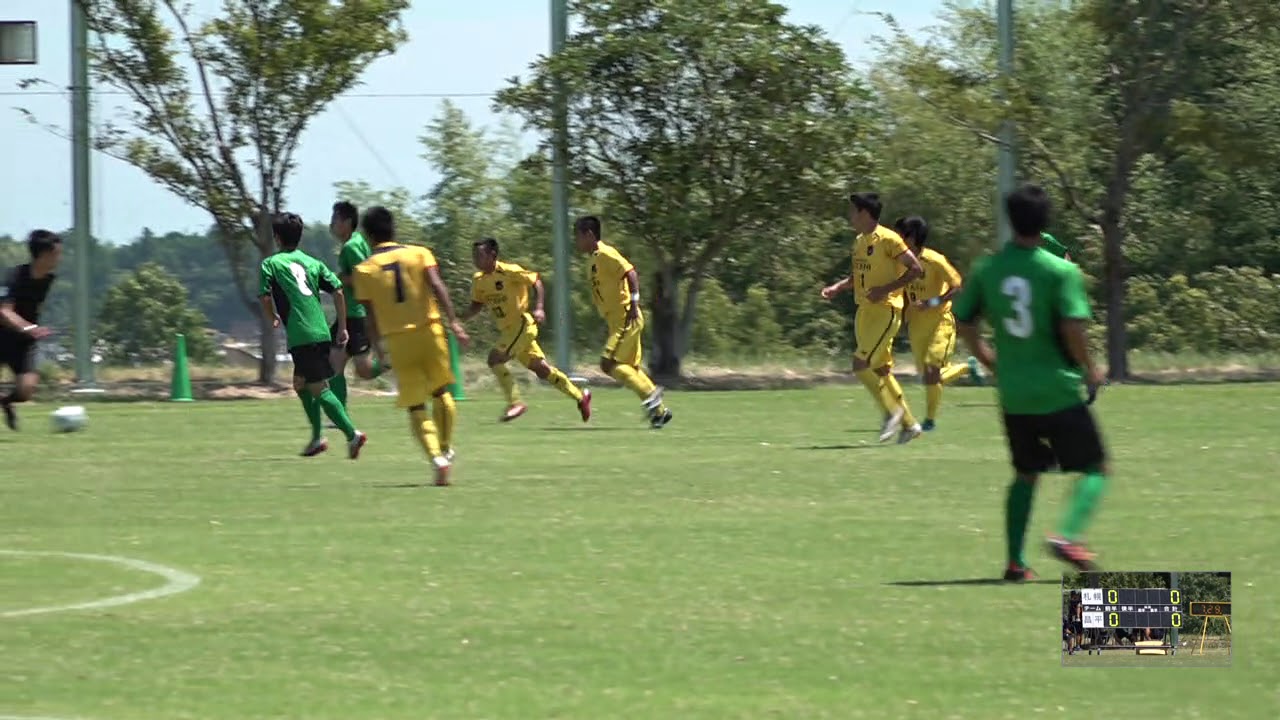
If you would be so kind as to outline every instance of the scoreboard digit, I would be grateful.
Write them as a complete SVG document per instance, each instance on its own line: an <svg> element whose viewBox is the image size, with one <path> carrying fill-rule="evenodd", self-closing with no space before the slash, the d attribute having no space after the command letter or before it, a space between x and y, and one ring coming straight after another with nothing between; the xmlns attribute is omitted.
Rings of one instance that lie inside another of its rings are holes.
<svg viewBox="0 0 1280 720"><path fill-rule="evenodd" d="M1193 616L1216 617L1225 617L1231 615L1231 602L1189 602L1189 614Z"/></svg>
<svg viewBox="0 0 1280 720"><path fill-rule="evenodd" d="M1081 603L1088 610L1081 615L1088 618L1084 627L1128 628L1173 628L1182 626L1181 596L1179 591L1162 588L1133 589L1129 588L1093 588L1081 590ZM1193 603L1193 606L1208 605Z"/></svg>

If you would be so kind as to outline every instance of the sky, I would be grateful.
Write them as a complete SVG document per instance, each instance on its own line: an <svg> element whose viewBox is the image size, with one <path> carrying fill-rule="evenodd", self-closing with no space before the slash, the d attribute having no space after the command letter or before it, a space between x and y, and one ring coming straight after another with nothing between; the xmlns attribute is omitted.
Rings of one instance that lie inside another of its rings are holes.
<svg viewBox="0 0 1280 720"><path fill-rule="evenodd" d="M362 180L377 188L405 187L423 194L437 179L421 156L421 133L447 95L479 125L494 127L500 122L489 97L509 76L526 74L529 62L550 48L549 5L545 0L481 0L477 2L416 1L402 18L411 39L394 55L375 62L365 74L362 85L347 92L309 125L299 146L297 169L288 187L289 206L308 220L327 220L336 182ZM16 108L27 108L46 125L69 127L70 98L59 90L69 85L69 21L67 0L2 0L0 19L38 21L38 66L0 66L0 154L5 169L0 174L0 233L20 237L36 226L59 230L72 226L70 141L27 121ZM156 231L201 231L210 224L207 214L181 201L130 165L97 153L92 160L91 222L94 235L112 243L130 242L146 227ZM793 22L820 26L842 46L855 66L871 59L870 39L886 30L880 21L863 13L889 10L910 33L930 25L943 0L782 0ZM119 96L94 95L95 111L100 116L122 106ZM221 0L191 0L197 17L207 17L221 5ZM20 91L18 82L35 76L55 85Z"/></svg>

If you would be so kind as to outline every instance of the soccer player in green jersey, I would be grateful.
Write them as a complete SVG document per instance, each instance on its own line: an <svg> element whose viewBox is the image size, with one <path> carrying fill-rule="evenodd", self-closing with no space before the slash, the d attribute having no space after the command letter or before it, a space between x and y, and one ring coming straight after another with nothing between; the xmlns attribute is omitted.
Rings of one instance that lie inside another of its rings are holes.
<svg viewBox="0 0 1280 720"><path fill-rule="evenodd" d="M273 235L280 251L262 261L260 275L260 303L263 314L276 327L285 326L287 343L294 362L293 386L301 401L312 429L311 440L301 453L305 457L315 456L327 450L327 441L321 436L321 413L327 416L347 437L349 458L356 460L368 437L355 428L345 408L330 388L328 382L334 374L330 361L331 344L345 345L349 339L346 324L346 301L339 279L325 264L299 249L304 227L302 219L297 214L283 213L272 218ZM322 290L332 295L337 312L336 337L331 335L319 294Z"/></svg>
<svg viewBox="0 0 1280 720"><path fill-rule="evenodd" d="M1088 407L1105 378L1089 353L1085 328L1092 314L1079 268L1043 249L1041 235L1048 222L1050 202L1043 188L1027 184L1005 197L1005 210L1015 235L1015 240L974 267L953 307L960 333L980 362L995 374L1008 444L1016 476L1009 488L1005 509L1009 559L1004 578L1013 582L1035 578L1022 552L1038 475L1056 466L1065 472L1082 473L1056 535L1047 539L1051 553L1082 571L1093 570L1093 555L1080 540L1106 486L1105 451L1098 428ZM976 322L984 317L994 331L994 351L980 336Z"/></svg>
<svg viewBox="0 0 1280 720"><path fill-rule="evenodd" d="M348 362L353 359L357 376L366 379L374 379L389 369L379 348L372 347L365 327L366 309L360 302L348 302L346 322L349 339L345 345L333 344L330 360L335 372L328 384L345 408L348 401L348 393L345 371ZM356 229L358 222L358 211L354 204L341 200L333 205L329 228L332 236L341 243L338 274L346 295L351 298L351 278L353 269L372 254L372 249L361 233ZM337 338L337 321L330 328L331 335Z"/></svg>

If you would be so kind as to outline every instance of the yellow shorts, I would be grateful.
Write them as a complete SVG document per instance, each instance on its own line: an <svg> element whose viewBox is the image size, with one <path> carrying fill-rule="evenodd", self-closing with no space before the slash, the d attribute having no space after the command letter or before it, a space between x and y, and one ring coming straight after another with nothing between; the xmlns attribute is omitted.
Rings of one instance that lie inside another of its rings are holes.
<svg viewBox="0 0 1280 720"><path fill-rule="evenodd" d="M873 369L892 365L892 343L901 327L903 310L884 305L863 304L858 306L855 317L855 336L856 348L853 356L864 361Z"/></svg>
<svg viewBox="0 0 1280 720"><path fill-rule="evenodd" d="M922 372L927 367L943 368L947 365L955 348L957 337L954 315L948 312L937 316L916 316L911 319L908 330L911 348L917 368Z"/></svg>
<svg viewBox="0 0 1280 720"><path fill-rule="evenodd" d="M423 405L441 390L455 382L451 367L447 334L442 324L436 323L420 330L386 336L385 343L397 381L399 394L397 407L408 408Z"/></svg>
<svg viewBox="0 0 1280 720"><path fill-rule="evenodd" d="M509 359L514 359L524 366L529 366L532 362L546 358L537 340L538 336L538 327L526 316L517 328L502 333L495 349Z"/></svg>
<svg viewBox="0 0 1280 720"><path fill-rule="evenodd" d="M610 334L602 354L602 358L614 361L621 365L640 367L642 360L642 347L641 342L644 326L643 315L636 322L618 327L610 327Z"/></svg>

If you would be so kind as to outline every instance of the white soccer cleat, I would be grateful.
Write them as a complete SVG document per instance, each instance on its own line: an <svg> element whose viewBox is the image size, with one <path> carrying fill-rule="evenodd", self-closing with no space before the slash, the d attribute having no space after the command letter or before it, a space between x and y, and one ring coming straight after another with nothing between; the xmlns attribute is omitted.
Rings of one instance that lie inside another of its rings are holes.
<svg viewBox="0 0 1280 720"><path fill-rule="evenodd" d="M439 487L450 486L450 479L451 465L450 461L443 456L436 456L432 461L434 472L434 484Z"/></svg>
<svg viewBox="0 0 1280 720"><path fill-rule="evenodd" d="M452 447L443 453L443 458L447 463L452 464L455 460L456 456L456 452Z"/></svg>
<svg viewBox="0 0 1280 720"><path fill-rule="evenodd" d="M913 425L902 429L898 436L897 444L906 444L919 437L923 434L924 430L920 424L917 423Z"/></svg>
<svg viewBox="0 0 1280 720"><path fill-rule="evenodd" d="M880 442L887 442L892 439L902 430L902 421L906 411L900 407L894 410L886 420L879 437Z"/></svg>

